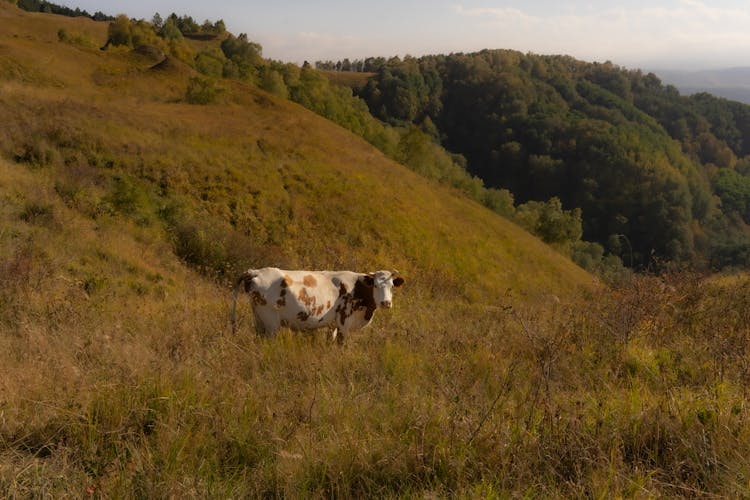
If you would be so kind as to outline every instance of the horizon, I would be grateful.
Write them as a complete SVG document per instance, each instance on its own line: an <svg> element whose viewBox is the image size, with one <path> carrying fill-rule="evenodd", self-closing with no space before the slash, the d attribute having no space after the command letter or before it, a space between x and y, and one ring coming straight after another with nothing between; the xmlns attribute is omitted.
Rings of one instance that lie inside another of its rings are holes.
<svg viewBox="0 0 750 500"><path fill-rule="evenodd" d="M382 0L374 10L371 3L324 0L314 4L297 1L273 3L228 1L211 4L165 0L157 2L104 0L69 0L61 3L69 7L112 15L125 14L131 18L151 20L157 11L163 18L172 13L191 16L198 22L223 20L231 34L243 33L263 47L263 57L295 63L375 57L410 56L476 52L485 49L509 49L527 53L568 55L589 62L609 62L632 69L696 71L750 66L750 0L724 0L707 3L696 0L660 0L656 3L639 0L625 4L609 1L594 3L580 0L559 3L548 0L510 1L440 1L412 0L401 2Z"/></svg>

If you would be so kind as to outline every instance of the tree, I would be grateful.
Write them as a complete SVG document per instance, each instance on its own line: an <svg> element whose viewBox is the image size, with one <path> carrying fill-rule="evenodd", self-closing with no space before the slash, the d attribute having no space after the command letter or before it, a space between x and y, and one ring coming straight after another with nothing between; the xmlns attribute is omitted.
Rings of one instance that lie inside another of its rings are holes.
<svg viewBox="0 0 750 500"><path fill-rule="evenodd" d="M152 24L154 28L157 32L162 28L164 22L159 13L157 11L153 16L152 20Z"/></svg>
<svg viewBox="0 0 750 500"><path fill-rule="evenodd" d="M182 39L183 37L182 33L179 29L177 25L175 20L170 16L163 24L158 33L160 37L161 37L168 41L174 41Z"/></svg>
<svg viewBox="0 0 750 500"><path fill-rule="evenodd" d="M130 20L126 15L122 14L117 17L115 21L110 23L108 30L108 38L107 45L118 46L132 46L132 38Z"/></svg>
<svg viewBox="0 0 750 500"><path fill-rule="evenodd" d="M281 74L274 69L265 66L261 71L261 76L260 87L268 92L285 99L289 97L289 93Z"/></svg>
<svg viewBox="0 0 750 500"><path fill-rule="evenodd" d="M531 201L518 206L515 218L522 226L548 243L559 245L569 245L580 240L582 233L581 211L578 207L569 211L563 210L561 202L559 198L554 197L546 202Z"/></svg>
<svg viewBox="0 0 750 500"><path fill-rule="evenodd" d="M223 90L214 79L201 77L191 77L186 91L186 99L190 104L207 105L215 102Z"/></svg>

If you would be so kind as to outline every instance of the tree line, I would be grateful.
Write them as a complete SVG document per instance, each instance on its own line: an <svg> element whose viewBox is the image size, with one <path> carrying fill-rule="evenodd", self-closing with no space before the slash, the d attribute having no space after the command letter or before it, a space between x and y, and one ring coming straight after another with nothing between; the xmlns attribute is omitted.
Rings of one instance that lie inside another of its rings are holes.
<svg viewBox="0 0 750 500"><path fill-rule="evenodd" d="M16 0L15 2L21 9L32 12L41 12L61 15L69 17L87 17L97 21L109 21L114 20L114 16L110 16L98 11L93 14L79 8L74 9L64 6L42 0Z"/></svg>
<svg viewBox="0 0 750 500"><path fill-rule="evenodd" d="M315 62L315 68L320 70L331 71L356 72L370 73L375 72L389 64L389 61L383 57L370 57L363 59L357 59L351 60L347 58L335 62L331 60L324 61L320 60Z"/></svg>
<svg viewBox="0 0 750 500"><path fill-rule="evenodd" d="M663 84L655 75L625 69L611 63L587 63L565 56L544 56L505 50L486 50L476 53L387 59L366 82L354 89L355 94L366 101L371 114L393 126L416 126L450 151L464 156L468 171L490 187L509 190L521 204L557 198L566 210L581 209L583 239L592 241L636 267L651 267L668 260L703 267L750 266L750 116L750 106L704 94L682 97L674 87Z"/></svg>

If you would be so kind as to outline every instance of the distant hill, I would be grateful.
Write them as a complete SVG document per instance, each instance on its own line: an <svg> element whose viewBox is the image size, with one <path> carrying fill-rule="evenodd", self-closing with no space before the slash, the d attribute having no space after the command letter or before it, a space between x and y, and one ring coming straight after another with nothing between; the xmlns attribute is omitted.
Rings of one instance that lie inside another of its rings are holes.
<svg viewBox="0 0 750 500"><path fill-rule="evenodd" d="M706 92L724 98L750 104L750 67L737 67L717 70L691 71L661 70L653 70L666 84L674 85L683 94L690 95L702 92Z"/></svg>
<svg viewBox="0 0 750 500"><path fill-rule="evenodd" d="M520 203L559 198L567 210L581 209L583 239L598 243L637 267L651 267L665 261L679 262L703 268L750 267L750 118L750 106L704 93L685 97L673 86L665 84L655 74L621 68L611 63L589 63L566 56L546 56L499 49L473 53L382 59L376 67L369 58L364 63L376 73L364 83L353 78L353 91L367 101L371 113L394 126L416 126L431 134L447 149L466 158L468 170L490 187L509 189ZM741 83L747 71L740 69L724 74L725 82Z"/></svg>

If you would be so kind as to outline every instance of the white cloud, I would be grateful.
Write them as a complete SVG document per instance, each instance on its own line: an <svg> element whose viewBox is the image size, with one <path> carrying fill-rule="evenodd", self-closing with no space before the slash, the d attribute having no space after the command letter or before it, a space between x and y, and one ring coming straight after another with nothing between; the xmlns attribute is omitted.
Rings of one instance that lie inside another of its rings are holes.
<svg viewBox="0 0 750 500"><path fill-rule="evenodd" d="M462 18L476 20L476 30L483 30L483 41L487 47L510 48L541 53L564 53L587 59L622 61L626 64L659 59L666 61L691 57L726 65L731 59L737 64L750 64L750 11L740 9L711 6L699 0L681 0L675 7L656 6L642 7L631 6L627 7L569 8L564 13L534 14L515 8L470 8L460 4L455 6L455 12Z"/></svg>
<svg viewBox="0 0 750 500"><path fill-rule="evenodd" d="M488 17L494 19L497 23L517 22L519 21L528 23L539 21L533 16L526 14L522 10L514 8L472 8L466 9L460 4L455 6L455 11L461 15L472 17Z"/></svg>

